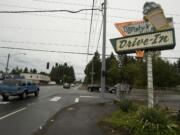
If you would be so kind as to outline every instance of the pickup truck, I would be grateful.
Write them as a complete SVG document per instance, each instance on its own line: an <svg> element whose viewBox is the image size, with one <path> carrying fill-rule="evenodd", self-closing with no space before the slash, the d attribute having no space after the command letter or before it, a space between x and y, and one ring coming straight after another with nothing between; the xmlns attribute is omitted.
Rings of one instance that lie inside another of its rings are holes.
<svg viewBox="0 0 180 135"><path fill-rule="evenodd" d="M25 99L26 98L28 94L35 94L35 96L38 96L39 94L39 90L40 92L39 86L35 85L32 80L18 79L9 79L5 80L0 80L0 95L2 95L3 100L8 100L9 96L18 96L22 99Z"/></svg>
<svg viewBox="0 0 180 135"><path fill-rule="evenodd" d="M97 91L101 91L101 86L98 84L92 84L94 85L91 84L89 85L88 86L88 91L90 92ZM105 91L106 91L110 88L108 86L105 86Z"/></svg>

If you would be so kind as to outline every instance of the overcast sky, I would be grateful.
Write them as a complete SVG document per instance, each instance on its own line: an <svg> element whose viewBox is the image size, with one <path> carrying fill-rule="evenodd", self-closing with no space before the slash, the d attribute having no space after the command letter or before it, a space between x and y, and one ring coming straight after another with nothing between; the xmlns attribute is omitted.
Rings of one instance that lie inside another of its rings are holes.
<svg viewBox="0 0 180 135"><path fill-rule="evenodd" d="M19 48L38 49L69 52L87 53L88 40L89 36L90 23L91 11L85 11L77 14L72 14L63 12L55 13L41 13L7 14L0 14L1 21L0 22L0 47L14 47ZM21 68L27 67L30 68L36 68L39 72L41 71L50 72L50 70L46 70L46 63L49 62L51 68L56 62L62 64L65 62L74 66L77 80L84 77L84 68L88 61L93 57L89 56L87 62L87 55L71 54L40 52L26 51L18 50L2 49L0 48L0 70L4 70L7 58L8 52L13 56L10 59L10 69L17 66ZM106 54L109 54L114 51L108 39L121 37L121 35L114 26L114 23L141 20L143 16L142 12L143 6L146 0L108 0L107 21L107 43ZM0 11L10 11L52 9L52 10L56 9L77 10L92 7L92 0L18 0L0 0ZM179 48L180 38L178 35L180 34L180 12L179 7L180 3L179 0L155 0L163 7L166 17L173 17L176 36L176 46L174 50L162 51L162 56L180 57L180 46ZM100 30L102 19L102 13L98 11L94 11L94 16L92 28L92 32L89 52L92 53L96 52ZM100 8L103 0L95 0L95 7ZM102 48L102 40L100 40L98 50L101 54ZM22 53L26 53L26 55L20 54Z"/></svg>

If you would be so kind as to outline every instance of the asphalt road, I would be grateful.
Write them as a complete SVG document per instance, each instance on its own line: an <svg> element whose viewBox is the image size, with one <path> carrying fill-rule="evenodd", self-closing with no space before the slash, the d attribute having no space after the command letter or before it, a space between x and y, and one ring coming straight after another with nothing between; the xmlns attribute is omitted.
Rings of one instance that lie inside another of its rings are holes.
<svg viewBox="0 0 180 135"><path fill-rule="evenodd" d="M87 90L79 90L77 86L70 89L65 89L61 87L63 86L43 86L41 87L40 88L40 93L39 97L35 97L34 95L29 95L26 100L21 100L17 97L11 97L9 101L7 102L2 101L2 99L0 96L0 135L31 135L38 130L41 129L46 122L48 120L55 114L59 111L71 105L79 103L100 103L100 98L99 98L101 94L97 92L87 92ZM165 105L173 107L180 109L180 94L174 93L166 93L162 92L160 93L155 93L155 101L158 100L159 105ZM144 101L142 102L147 103L147 92L143 90L144 91L136 91L131 93L128 97L130 99ZM116 97L114 94L106 93L104 94L105 100L106 101L111 101Z"/></svg>
<svg viewBox="0 0 180 135"><path fill-rule="evenodd" d="M44 86L40 87L40 93L39 97L35 97L34 95L29 95L25 100L21 100L17 97L11 97L9 101L7 102L2 101L2 99L0 96L0 134L5 135L30 135L41 128L49 118L53 116L54 114L60 110L73 104L75 104L81 102L100 102L100 93L94 93L96 92L91 93L84 90L79 90L77 86L70 89L63 89L62 86ZM105 93L105 97L107 101L113 99L115 95L111 94Z"/></svg>

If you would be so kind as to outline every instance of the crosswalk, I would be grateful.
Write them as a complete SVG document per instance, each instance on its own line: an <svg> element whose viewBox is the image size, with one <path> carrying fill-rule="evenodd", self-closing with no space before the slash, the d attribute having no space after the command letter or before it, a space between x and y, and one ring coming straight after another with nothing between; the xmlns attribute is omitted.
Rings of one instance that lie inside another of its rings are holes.
<svg viewBox="0 0 180 135"><path fill-rule="evenodd" d="M97 96L93 96L85 95L86 96L81 96L75 97L72 99L74 103L79 103L80 101L80 99L89 98L99 98ZM56 96L48 100L51 102L57 102L66 97L62 97Z"/></svg>
<svg viewBox="0 0 180 135"><path fill-rule="evenodd" d="M95 98L98 98L98 96L97 96L83 95L82 96L74 97L72 99L74 103L79 103L80 101L80 99L88 98L90 99L93 98L91 99ZM53 98L52 96L49 100L49 102L57 102L64 98L65 98L67 97L54 96ZM11 103L10 101L0 101L0 105L5 105Z"/></svg>
<svg viewBox="0 0 180 135"><path fill-rule="evenodd" d="M60 97L53 97L53 98L48 101L56 102L62 98Z"/></svg>
<svg viewBox="0 0 180 135"><path fill-rule="evenodd" d="M0 101L0 105L1 104L5 105L3 104L9 104L9 102L2 101L1 103Z"/></svg>

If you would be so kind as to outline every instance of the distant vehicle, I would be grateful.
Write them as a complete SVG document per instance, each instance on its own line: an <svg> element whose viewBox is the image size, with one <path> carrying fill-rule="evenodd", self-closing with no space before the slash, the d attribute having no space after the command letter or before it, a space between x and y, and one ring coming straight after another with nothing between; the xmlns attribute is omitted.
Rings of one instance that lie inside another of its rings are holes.
<svg viewBox="0 0 180 135"><path fill-rule="evenodd" d="M33 80L17 79L8 79L6 80L2 80L0 83L0 94L3 98L3 100L8 100L9 96L18 96L22 99L25 99L26 98L28 94L35 94L35 96L38 96L39 94L40 89L39 86L38 86L31 81Z"/></svg>
<svg viewBox="0 0 180 135"><path fill-rule="evenodd" d="M116 94L118 88L119 88L121 92L130 93L132 88L131 87L129 84L121 83L119 83L117 84L107 90L111 93Z"/></svg>
<svg viewBox="0 0 180 135"><path fill-rule="evenodd" d="M92 85L88 85L88 91L91 92L96 91L100 91L101 90L101 86L98 84L94 84ZM105 90L108 91L109 87L107 86L106 85Z"/></svg>
<svg viewBox="0 0 180 135"><path fill-rule="evenodd" d="M70 88L70 84L68 83L64 83L63 88Z"/></svg>
<svg viewBox="0 0 180 135"><path fill-rule="evenodd" d="M71 83L71 87L74 87L76 85L72 84Z"/></svg>

